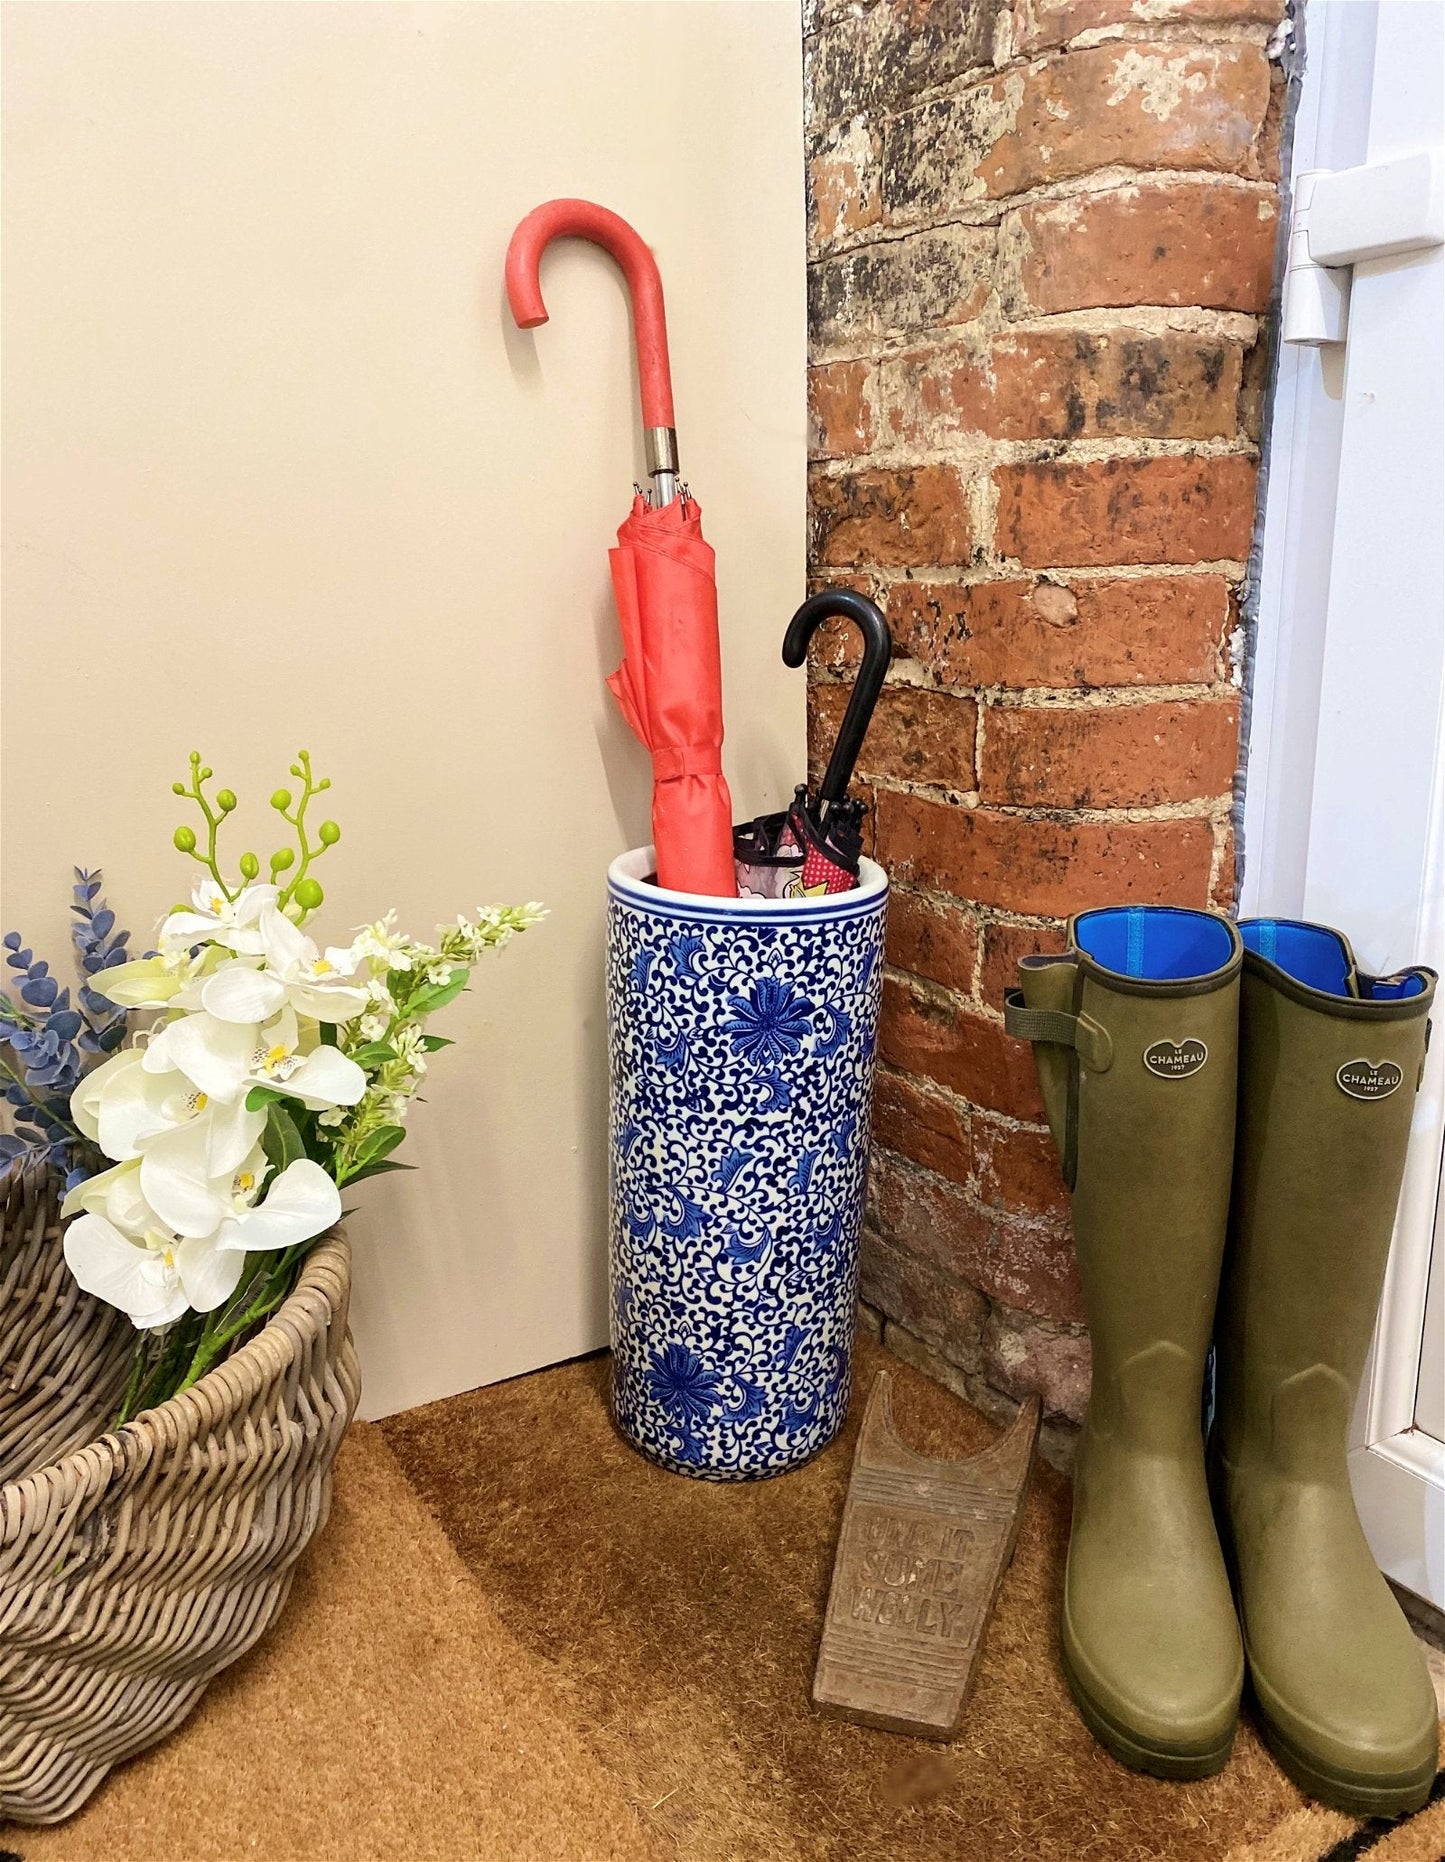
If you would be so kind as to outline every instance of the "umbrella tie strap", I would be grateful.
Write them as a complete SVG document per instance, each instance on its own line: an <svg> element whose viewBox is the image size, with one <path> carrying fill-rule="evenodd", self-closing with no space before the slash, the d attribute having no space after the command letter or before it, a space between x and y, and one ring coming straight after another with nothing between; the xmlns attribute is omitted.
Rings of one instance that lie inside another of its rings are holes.
<svg viewBox="0 0 1445 1862"><path fill-rule="evenodd" d="M704 743L689 745L666 745L655 748L652 754L655 781L664 782L675 781L685 777L720 775L722 768L720 746Z"/></svg>

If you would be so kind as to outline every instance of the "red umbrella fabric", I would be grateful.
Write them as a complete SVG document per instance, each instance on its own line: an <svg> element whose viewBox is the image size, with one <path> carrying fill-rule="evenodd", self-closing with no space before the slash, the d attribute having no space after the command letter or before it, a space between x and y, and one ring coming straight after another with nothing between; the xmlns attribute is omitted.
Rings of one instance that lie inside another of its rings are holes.
<svg viewBox="0 0 1445 1862"><path fill-rule="evenodd" d="M648 465L654 488L650 497L639 494L610 554L624 649L624 662L608 682L636 735L652 753L654 774L653 824L659 884L670 889L715 896L736 897L729 791L721 772L722 716L720 655L713 552L702 536L699 508L678 484L678 462L661 280L651 252L629 223L596 203L566 198L546 203L529 214L514 231L506 259L506 287L514 319L525 329L548 321L538 282L541 253L552 238L582 237L607 249L624 270L631 294Z"/></svg>
<svg viewBox="0 0 1445 1862"><path fill-rule="evenodd" d="M718 896L736 895L729 791L720 765L723 728L714 551L702 536L700 507L684 493L658 510L639 494L609 556L624 650L623 663L607 681L633 731L652 754L654 775L652 819L660 885L676 890Z"/></svg>

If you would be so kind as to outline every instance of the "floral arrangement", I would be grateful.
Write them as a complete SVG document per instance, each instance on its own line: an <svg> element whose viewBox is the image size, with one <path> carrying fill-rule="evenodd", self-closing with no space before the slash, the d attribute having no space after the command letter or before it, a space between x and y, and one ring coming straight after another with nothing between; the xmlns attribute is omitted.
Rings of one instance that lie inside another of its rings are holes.
<svg viewBox="0 0 1445 1862"><path fill-rule="evenodd" d="M312 868L341 838L335 821L308 822L308 808L329 787L303 750L270 805L292 828L295 841L272 854L265 884L256 854L243 852L232 880L217 861L218 830L239 805L231 789L206 794L214 772L193 752L188 779L172 788L199 808L203 828L177 827L173 844L205 868L191 899L161 921L155 952L134 959L99 895L100 875L77 871L74 938L81 975L77 1006L14 932L4 938L7 965L21 974L18 1003L0 996L0 1050L16 1133L0 1137L0 1171L44 1158L66 1168L64 1257L81 1288L128 1313L141 1338L119 1421L187 1387L260 1326L291 1292L308 1248L342 1216L341 1190L379 1173L408 1167L393 1158L433 1053L451 1044L425 1025L467 987L471 964L544 916L539 905L486 908L441 928L431 946L397 932L390 912L342 946L320 946L303 928L325 896Z"/></svg>

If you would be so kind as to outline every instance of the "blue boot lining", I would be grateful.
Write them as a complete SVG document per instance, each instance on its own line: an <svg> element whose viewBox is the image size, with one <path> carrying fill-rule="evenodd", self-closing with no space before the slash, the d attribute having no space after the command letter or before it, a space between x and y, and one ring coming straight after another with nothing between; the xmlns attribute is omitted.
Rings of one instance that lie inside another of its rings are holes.
<svg viewBox="0 0 1445 1862"><path fill-rule="evenodd" d="M1324 993L1343 998L1386 1000L1406 999L1424 992L1428 979L1418 969L1379 979L1352 969L1348 950L1342 938L1328 927L1280 919L1263 918L1242 921L1239 928L1246 948L1276 965L1295 980Z"/></svg>
<svg viewBox="0 0 1445 1862"><path fill-rule="evenodd" d="M1159 907L1119 907L1086 913L1075 922L1075 936L1080 948L1103 967L1122 975L1153 980L1179 980L1211 974L1226 965L1234 947L1226 924L1206 913Z"/></svg>

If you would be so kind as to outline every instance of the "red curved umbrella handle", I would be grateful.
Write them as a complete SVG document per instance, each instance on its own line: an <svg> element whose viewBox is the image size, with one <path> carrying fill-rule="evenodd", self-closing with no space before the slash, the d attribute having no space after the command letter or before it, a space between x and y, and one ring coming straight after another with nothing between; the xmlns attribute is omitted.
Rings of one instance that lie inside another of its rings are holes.
<svg viewBox="0 0 1445 1862"><path fill-rule="evenodd" d="M631 300L649 471L674 475L678 470L673 405L662 284L653 254L637 232L617 214L585 199L563 199L548 201L531 212L515 227L505 259L506 290L514 319L520 328L534 328L549 320L540 287L540 261L545 247L557 237L579 237L601 246L617 261L627 279Z"/></svg>

